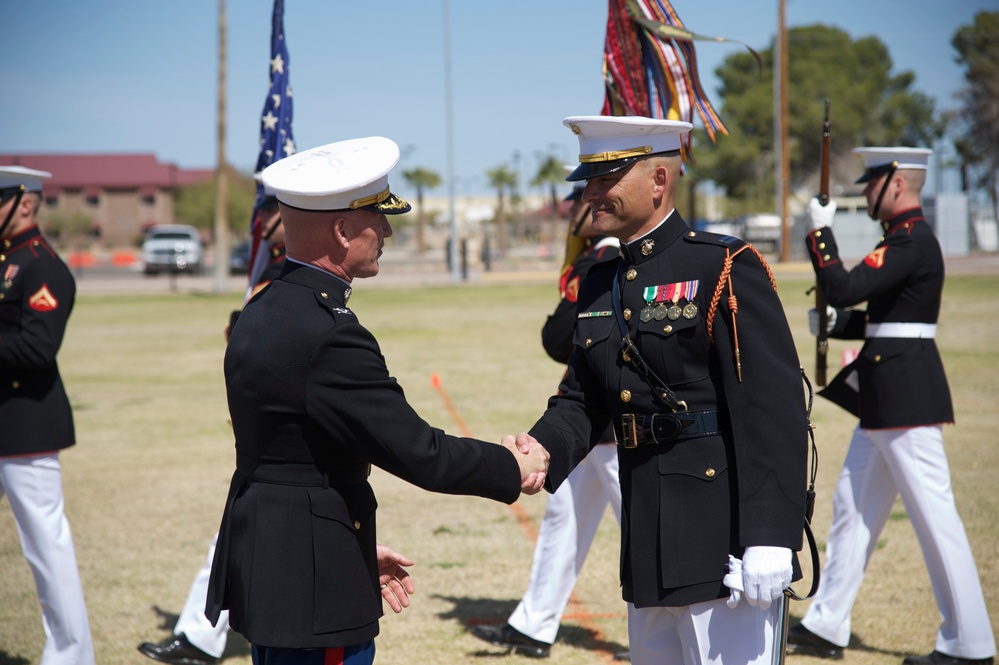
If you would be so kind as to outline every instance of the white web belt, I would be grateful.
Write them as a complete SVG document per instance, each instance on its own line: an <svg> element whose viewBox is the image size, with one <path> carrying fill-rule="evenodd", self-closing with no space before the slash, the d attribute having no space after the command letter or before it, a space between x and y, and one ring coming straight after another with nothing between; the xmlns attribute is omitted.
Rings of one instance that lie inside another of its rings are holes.
<svg viewBox="0 0 999 665"><path fill-rule="evenodd" d="M866 327L866 338L910 338L935 339L937 325L925 323L884 323L874 324L868 323Z"/></svg>

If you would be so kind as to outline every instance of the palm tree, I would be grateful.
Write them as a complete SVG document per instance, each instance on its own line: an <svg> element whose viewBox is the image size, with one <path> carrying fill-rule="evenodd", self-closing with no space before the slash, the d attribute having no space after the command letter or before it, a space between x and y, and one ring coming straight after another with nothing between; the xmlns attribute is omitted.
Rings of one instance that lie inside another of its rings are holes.
<svg viewBox="0 0 999 665"><path fill-rule="evenodd" d="M553 218L557 217L560 197L559 198L556 186L564 183L566 175L565 167L561 161L555 155L548 155L540 165L536 174L531 182L531 186L548 186L551 198L552 210L551 214Z"/></svg>
<svg viewBox="0 0 999 665"><path fill-rule="evenodd" d="M507 248L506 223L504 209L505 194L507 190L511 191L517 186L517 173L502 165L486 171L486 177L490 186L497 190L498 204L495 219L498 229L498 238L500 255L505 254Z"/></svg>
<svg viewBox="0 0 999 665"><path fill-rule="evenodd" d="M417 205L417 219L416 250L421 256L425 252L424 231L424 191L435 188L441 184L441 178L439 174L429 169L421 167L414 168L403 171L403 176L407 183L416 189Z"/></svg>

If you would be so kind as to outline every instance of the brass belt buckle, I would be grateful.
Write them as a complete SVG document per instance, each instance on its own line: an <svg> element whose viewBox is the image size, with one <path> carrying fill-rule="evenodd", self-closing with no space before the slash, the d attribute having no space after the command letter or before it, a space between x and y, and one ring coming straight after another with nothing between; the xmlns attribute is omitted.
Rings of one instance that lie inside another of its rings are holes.
<svg viewBox="0 0 999 665"><path fill-rule="evenodd" d="M636 424L636 418L635 414L621 414L621 435L623 447L629 449L638 447L638 438Z"/></svg>

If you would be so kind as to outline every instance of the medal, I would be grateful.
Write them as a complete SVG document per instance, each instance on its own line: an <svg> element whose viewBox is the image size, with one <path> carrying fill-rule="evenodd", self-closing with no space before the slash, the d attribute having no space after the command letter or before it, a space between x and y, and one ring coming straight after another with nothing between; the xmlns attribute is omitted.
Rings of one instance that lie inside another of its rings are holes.
<svg viewBox="0 0 999 665"><path fill-rule="evenodd" d="M698 312L698 308L696 304L692 302L688 302L683 309L682 314L686 319L692 319L696 316Z"/></svg>
<svg viewBox="0 0 999 665"><path fill-rule="evenodd" d="M654 318L658 321L662 321L667 315L667 307L661 303L657 305L654 311Z"/></svg>
<svg viewBox="0 0 999 665"><path fill-rule="evenodd" d="M672 305L669 309L667 314L670 320L677 320L681 315L681 308L677 305Z"/></svg>
<svg viewBox="0 0 999 665"><path fill-rule="evenodd" d="M649 322L653 317L653 312L654 308L651 306L647 306L641 310L640 314L640 318L642 322Z"/></svg>

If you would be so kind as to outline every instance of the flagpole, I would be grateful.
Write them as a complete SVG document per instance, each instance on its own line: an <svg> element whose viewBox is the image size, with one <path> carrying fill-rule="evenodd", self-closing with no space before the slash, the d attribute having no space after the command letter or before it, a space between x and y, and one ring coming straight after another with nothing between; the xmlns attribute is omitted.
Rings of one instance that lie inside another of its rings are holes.
<svg viewBox="0 0 999 665"><path fill-rule="evenodd" d="M450 227L449 249L451 282L456 283L460 282L456 215L455 214L455 187L454 164L453 131L453 117L451 83L451 52L449 0L443 0L444 48L446 145L447 147L447 171Z"/></svg>
<svg viewBox="0 0 999 665"><path fill-rule="evenodd" d="M789 177L790 163L789 155L788 98L788 63L786 21L786 0L778 0L778 27L774 68L775 76L775 139L776 145L775 158L777 178L777 212L781 222L781 237L779 262L787 262L789 258L790 221L788 214Z"/></svg>
<svg viewBox="0 0 999 665"><path fill-rule="evenodd" d="M225 144L226 124L225 120L226 98L226 23L225 0L219 0L219 31L218 36L219 52L218 107L217 158L214 229L215 243L215 257L213 269L213 291L216 295L225 293L228 264L228 241L227 192L228 188L225 153Z"/></svg>

